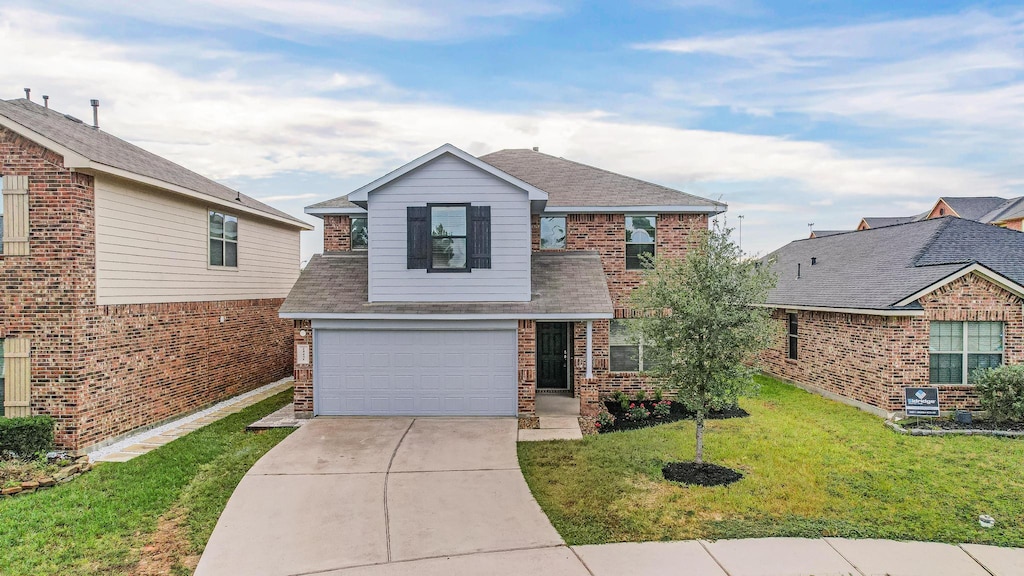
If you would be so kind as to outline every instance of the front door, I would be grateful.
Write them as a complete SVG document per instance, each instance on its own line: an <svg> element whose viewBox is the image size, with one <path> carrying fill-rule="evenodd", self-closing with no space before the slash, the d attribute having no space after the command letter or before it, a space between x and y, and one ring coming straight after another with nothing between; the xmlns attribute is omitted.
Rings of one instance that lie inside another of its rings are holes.
<svg viewBox="0 0 1024 576"><path fill-rule="evenodd" d="M537 322L538 356L538 388L547 389L568 389L568 368L569 364L568 343L568 323L549 323Z"/></svg>

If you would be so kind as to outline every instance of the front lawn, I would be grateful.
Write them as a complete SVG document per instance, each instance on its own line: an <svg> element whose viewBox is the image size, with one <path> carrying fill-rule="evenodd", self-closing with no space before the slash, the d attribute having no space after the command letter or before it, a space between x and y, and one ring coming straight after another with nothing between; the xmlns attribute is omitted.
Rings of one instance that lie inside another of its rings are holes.
<svg viewBox="0 0 1024 576"><path fill-rule="evenodd" d="M53 574L68 575L91 574L189 574L235 486L253 463L292 431L284 428L256 434L244 432L246 425L290 402L292 391L284 392L125 463L105 463L70 483L39 493L0 500L0 570L5 576Z"/></svg>
<svg viewBox="0 0 1024 576"><path fill-rule="evenodd" d="M1024 440L983 437L910 437L887 430L879 418L763 376L760 396L740 401L751 417L707 422L706 459L742 472L745 478L728 487L688 487L662 480L661 466L668 461L694 458L694 423L687 421L639 430L589 436L578 442L539 442L518 444L521 467L534 496L570 545L625 541L734 538L779 536L877 538L983 543L1024 547ZM978 525L979 514L988 514L996 518L995 528L985 529Z"/></svg>

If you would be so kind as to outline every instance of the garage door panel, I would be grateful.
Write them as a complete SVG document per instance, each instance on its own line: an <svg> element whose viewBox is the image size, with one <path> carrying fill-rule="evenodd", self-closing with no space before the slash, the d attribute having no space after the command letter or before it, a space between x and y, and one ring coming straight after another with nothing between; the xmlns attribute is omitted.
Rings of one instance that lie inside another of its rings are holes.
<svg viewBox="0 0 1024 576"><path fill-rule="evenodd" d="M317 413L327 415L515 415L517 411L516 352L517 338L514 330L440 331L316 330L315 408Z"/></svg>

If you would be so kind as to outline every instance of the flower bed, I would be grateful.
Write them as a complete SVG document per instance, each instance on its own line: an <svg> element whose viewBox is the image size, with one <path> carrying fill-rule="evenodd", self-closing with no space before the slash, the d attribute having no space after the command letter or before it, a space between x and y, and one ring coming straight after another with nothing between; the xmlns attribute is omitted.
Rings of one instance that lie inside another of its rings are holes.
<svg viewBox="0 0 1024 576"><path fill-rule="evenodd" d="M680 403L674 401L661 399L633 399L624 403L621 396L617 399L608 399L605 403L605 411L599 415L595 427L599 433L639 429L684 420L691 420L695 418L695 414L689 411ZM714 412L705 415L707 419L717 419L740 418L750 416L743 408L736 407Z"/></svg>

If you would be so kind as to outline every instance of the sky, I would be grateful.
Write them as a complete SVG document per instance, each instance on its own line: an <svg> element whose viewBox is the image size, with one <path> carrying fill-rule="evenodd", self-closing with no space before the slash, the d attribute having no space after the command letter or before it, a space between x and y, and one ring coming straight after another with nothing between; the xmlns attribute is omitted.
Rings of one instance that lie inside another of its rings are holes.
<svg viewBox="0 0 1024 576"><path fill-rule="evenodd" d="M344 194L447 142L477 155L500 149L529 147L728 203L725 219L750 254L764 254L815 229L853 229L861 217L922 213L940 196L1018 196L1024 194L1024 139L1024 7L999 2L887 1L638 0L634 1L330 0L38 1L4 0L0 5L0 99L18 98L30 86L37 101L46 93L53 108L88 120L90 98L100 99L100 125L105 130L317 225L321 221L302 212L305 206ZM303 234L303 259L323 249L320 228Z"/></svg>

